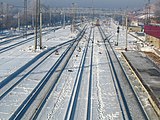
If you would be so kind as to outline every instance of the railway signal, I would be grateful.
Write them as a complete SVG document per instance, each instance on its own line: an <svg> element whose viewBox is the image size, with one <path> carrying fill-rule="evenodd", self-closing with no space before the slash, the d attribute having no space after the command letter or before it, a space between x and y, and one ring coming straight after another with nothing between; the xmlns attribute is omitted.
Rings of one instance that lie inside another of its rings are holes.
<svg viewBox="0 0 160 120"><path fill-rule="evenodd" d="M119 33L119 31L120 27L118 25L117 30L117 43L116 41L115 46L119 46L118 45Z"/></svg>

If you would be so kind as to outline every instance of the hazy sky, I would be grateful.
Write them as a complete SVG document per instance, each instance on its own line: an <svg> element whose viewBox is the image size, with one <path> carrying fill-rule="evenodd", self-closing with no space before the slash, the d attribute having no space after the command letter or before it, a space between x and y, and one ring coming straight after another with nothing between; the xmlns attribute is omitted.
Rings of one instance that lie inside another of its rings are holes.
<svg viewBox="0 0 160 120"><path fill-rule="evenodd" d="M119 9L120 8L124 8L128 7L129 8L141 8L149 1L147 0L93 0L94 6L94 7L103 8L115 8ZM76 6L83 7L91 7L92 5L92 0L42 0L40 1L47 5L57 7L70 7L72 3L76 3L78 5ZM23 5L23 1L25 0L0 0L0 2L4 2L18 5ZM157 1L155 0L149 0L152 2ZM27 0L30 1L34 1L32 0Z"/></svg>

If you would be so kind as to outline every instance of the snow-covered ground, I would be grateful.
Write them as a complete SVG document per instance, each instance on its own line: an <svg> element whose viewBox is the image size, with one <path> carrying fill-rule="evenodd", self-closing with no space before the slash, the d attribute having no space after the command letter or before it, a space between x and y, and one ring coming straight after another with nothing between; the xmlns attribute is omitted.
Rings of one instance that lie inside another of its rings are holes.
<svg viewBox="0 0 160 120"><path fill-rule="evenodd" d="M11 50L9 50L3 53L1 53L0 58L0 81L1 81L24 65L29 61L32 59L42 51L36 52L34 52L34 41L33 35L32 35L28 37L28 39L31 38L33 39L32 41L23 45L17 47ZM73 39L75 36L75 34L70 32L70 28L68 27L65 28L67 29L60 29L55 32L53 30L52 32L48 34L43 36L42 39L42 46L45 46L47 48L52 47L69 40ZM2 48L6 47L15 43L17 43L17 41L22 41L26 39L27 38L21 38L8 44L1 45L0 48Z"/></svg>
<svg viewBox="0 0 160 120"><path fill-rule="evenodd" d="M53 55L49 57L48 60L41 65L28 77L19 85L8 95L3 99L1 100L0 105L0 119L8 119L13 111L15 111L18 106L17 105L22 102L39 82L39 81L47 72L50 68L52 64L56 61L59 56L57 55ZM43 50L35 52L34 51L34 38L32 41L25 44L17 47L11 50L1 53L0 60L0 82L2 82L6 78L19 69L27 63L36 56L42 52L43 52ZM70 32L70 27L66 27L66 29L60 29L54 32L55 31L50 32L50 33L43 36L42 41L43 46L47 47L44 50L57 45L64 42L72 39L75 38L76 34ZM8 46L9 44L11 45L19 41L22 41L27 38L22 38L8 44L2 45L1 44L1 48ZM59 51L59 54L61 54L61 51ZM28 39L32 37L31 35ZM18 99L17 97L18 94Z"/></svg>
<svg viewBox="0 0 160 120"><path fill-rule="evenodd" d="M112 77L109 64L110 64L104 49L104 45L99 41L103 41L102 40L97 28L94 28L95 32L94 37L95 35L94 42L93 56L89 53L88 53L84 70L83 77L81 84L80 92L78 98L79 101L76 109L77 113L76 113L74 118L80 120L86 118L86 112L85 112L87 105L87 94L89 82L88 80L89 74L90 57L93 57L93 73L93 77L91 85L92 86L91 93L91 118L97 120L97 119L104 120L119 120L123 119L123 115L120 104L118 100L118 96L115 89L115 84ZM66 113L71 94L74 87L76 76L78 70L82 55L86 45L86 38L82 39L69 61L58 82L39 115L37 119L46 120L59 120L64 118ZM19 104L23 102L25 99L38 83L40 79L44 76L60 55L53 54L53 55L48 58L47 61L42 64L29 76L20 84L15 87L4 99L0 100L0 118L5 120L9 118L13 112L17 109ZM44 50L34 52L34 38L33 40L25 44L12 49L5 52L1 53L0 58L0 83L6 78L24 65ZM42 41L42 46L45 46L45 50L52 47L69 40L75 38L78 33L71 33L69 25L64 29L60 29L55 32L53 31L43 36ZM117 40L117 25L111 22L111 27L102 26L106 31L107 35L111 35L110 41L116 49L118 57L121 57L119 52L124 51L126 42L126 30L122 27L120 27L120 32L118 42L118 46L114 46ZM138 50L136 42L137 42L137 39L130 35L128 35L128 45L127 47L129 51ZM6 44L0 46L2 48L17 42L18 41L13 41L12 43ZM60 54L64 51L66 47L57 52ZM88 52L92 52L91 51L91 42L89 45ZM89 34L89 30L88 28L86 35L87 37ZM81 47L82 51L78 51L78 47ZM21 41L26 38L22 38L18 40ZM146 50L151 49L145 47Z"/></svg>

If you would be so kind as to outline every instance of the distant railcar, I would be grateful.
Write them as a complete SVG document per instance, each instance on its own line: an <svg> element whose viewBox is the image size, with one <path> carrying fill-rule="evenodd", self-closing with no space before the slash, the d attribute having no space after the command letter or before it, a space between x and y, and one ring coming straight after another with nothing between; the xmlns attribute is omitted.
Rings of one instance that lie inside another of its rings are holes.
<svg viewBox="0 0 160 120"><path fill-rule="evenodd" d="M95 25L97 26L100 26L100 23L98 18Z"/></svg>

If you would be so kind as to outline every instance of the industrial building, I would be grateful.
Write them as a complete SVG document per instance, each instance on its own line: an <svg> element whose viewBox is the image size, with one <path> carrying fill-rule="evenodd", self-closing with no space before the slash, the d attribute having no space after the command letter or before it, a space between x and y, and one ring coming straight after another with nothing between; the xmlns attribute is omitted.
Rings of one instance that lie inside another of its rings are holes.
<svg viewBox="0 0 160 120"><path fill-rule="evenodd" d="M150 43L152 45L159 49L160 49L160 26L158 25L145 25L144 27L144 31L146 34L146 41Z"/></svg>

